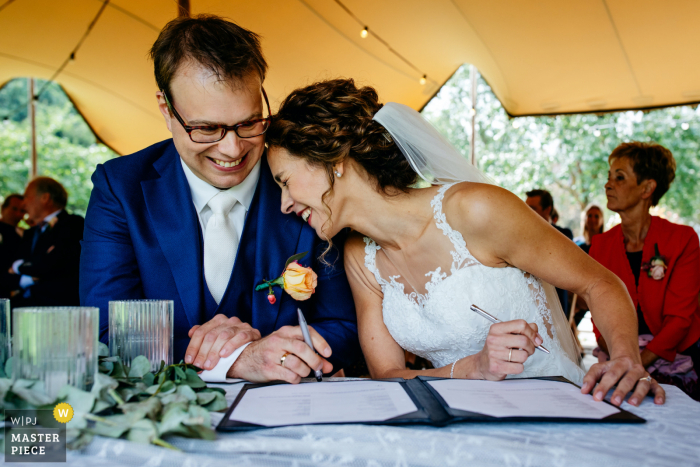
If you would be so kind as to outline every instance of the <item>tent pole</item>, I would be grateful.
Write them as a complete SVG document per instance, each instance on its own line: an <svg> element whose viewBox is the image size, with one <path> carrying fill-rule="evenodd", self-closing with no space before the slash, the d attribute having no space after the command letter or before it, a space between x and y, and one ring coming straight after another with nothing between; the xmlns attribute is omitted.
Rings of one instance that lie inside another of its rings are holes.
<svg viewBox="0 0 700 467"><path fill-rule="evenodd" d="M190 0L177 0L178 8L178 16L181 17L189 17L190 15Z"/></svg>
<svg viewBox="0 0 700 467"><path fill-rule="evenodd" d="M474 65L470 65L471 93L471 108L470 112L471 118L470 149L470 160L472 165L476 166L475 142L476 138L475 130L476 114L477 86L477 75L478 71Z"/></svg>
<svg viewBox="0 0 700 467"><path fill-rule="evenodd" d="M31 167L30 179L36 178L37 173L37 161L36 138L35 109L34 86L34 78L29 78L28 87L28 111L30 123L30 145Z"/></svg>

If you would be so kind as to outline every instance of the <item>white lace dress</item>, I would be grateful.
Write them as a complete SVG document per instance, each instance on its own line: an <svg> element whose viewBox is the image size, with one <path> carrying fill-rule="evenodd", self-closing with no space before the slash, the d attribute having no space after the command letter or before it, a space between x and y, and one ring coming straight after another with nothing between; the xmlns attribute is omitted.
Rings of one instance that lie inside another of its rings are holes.
<svg viewBox="0 0 700 467"><path fill-rule="evenodd" d="M431 203L438 228L447 236L453 245L451 270L449 274L438 269L427 274L426 295L416 293L406 294L402 283L397 282L398 275L383 279L376 265L376 254L382 248L369 238L365 238L365 266L373 273L383 292L383 320L394 340L404 349L428 360L436 367L442 367L466 356L477 353L483 348L491 323L468 308L472 304L477 304L503 321L522 319L536 323L544 340L543 344L551 353L537 351L525 362L524 372L512 377L562 376L580 385L585 374L582 367L564 352L551 322L551 313L543 286L539 279L517 268L494 268L485 266L470 254L461 233L452 229L442 211L442 201L445 193L452 185L442 186Z"/></svg>

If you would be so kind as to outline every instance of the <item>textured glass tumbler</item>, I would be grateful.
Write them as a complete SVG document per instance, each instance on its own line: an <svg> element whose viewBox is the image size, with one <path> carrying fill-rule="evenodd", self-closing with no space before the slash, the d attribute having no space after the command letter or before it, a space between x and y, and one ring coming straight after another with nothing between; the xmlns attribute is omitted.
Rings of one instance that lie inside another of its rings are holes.
<svg viewBox="0 0 700 467"><path fill-rule="evenodd" d="M152 371L157 371L160 367L161 361L165 361L166 365L173 364L173 330L174 302L170 300L124 300L124 301L109 301L109 347L111 356L119 356L125 365L130 366L132 360L139 355L143 355L150 361Z"/></svg>
<svg viewBox="0 0 700 467"><path fill-rule="evenodd" d="M55 397L63 386L67 384L83 390L90 390L94 382L98 366L99 309L95 307L33 307L31 308L17 308L12 311L13 320L12 324L13 334L12 350L13 360L13 379L37 379L43 381L48 395Z"/></svg>
<svg viewBox="0 0 700 467"><path fill-rule="evenodd" d="M11 324L10 303L10 299L0 299L0 370L2 370L1 374L4 374L4 371L6 362L10 356L11 348Z"/></svg>

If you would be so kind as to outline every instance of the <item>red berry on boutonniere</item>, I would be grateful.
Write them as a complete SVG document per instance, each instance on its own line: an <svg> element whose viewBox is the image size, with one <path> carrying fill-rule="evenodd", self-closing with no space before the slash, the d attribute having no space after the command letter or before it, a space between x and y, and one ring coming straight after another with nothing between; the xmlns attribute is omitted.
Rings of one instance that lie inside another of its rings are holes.
<svg viewBox="0 0 700 467"><path fill-rule="evenodd" d="M300 301L307 300L315 291L317 284L317 275L311 268L302 266L298 261L308 253L304 252L292 256L287 261L281 275L276 280L265 280L254 289L257 291L268 288L268 301L272 304L276 303L276 299L272 287L277 286L281 287L296 300Z"/></svg>

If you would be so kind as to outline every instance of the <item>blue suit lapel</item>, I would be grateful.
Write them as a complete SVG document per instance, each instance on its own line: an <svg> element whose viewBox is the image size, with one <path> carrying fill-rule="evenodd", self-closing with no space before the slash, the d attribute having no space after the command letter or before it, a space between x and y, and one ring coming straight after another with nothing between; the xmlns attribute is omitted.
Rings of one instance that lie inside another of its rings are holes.
<svg viewBox="0 0 700 467"><path fill-rule="evenodd" d="M261 162L260 180L247 217L234 268L227 292L218 309L230 310L226 315L238 317L260 331L263 336L273 332L284 293L275 287L277 301L273 306L268 302L266 291L254 291L255 286L266 279L274 279L280 275L287 259L296 253L303 222L294 216L281 214L281 191L275 183L264 155Z"/></svg>
<svg viewBox="0 0 700 467"><path fill-rule="evenodd" d="M179 155L172 143L153 165L160 177L141 182L143 192L148 212L160 246L169 265L190 326L201 324L202 270L202 260L199 242L200 226L193 203L189 186L182 168Z"/></svg>

